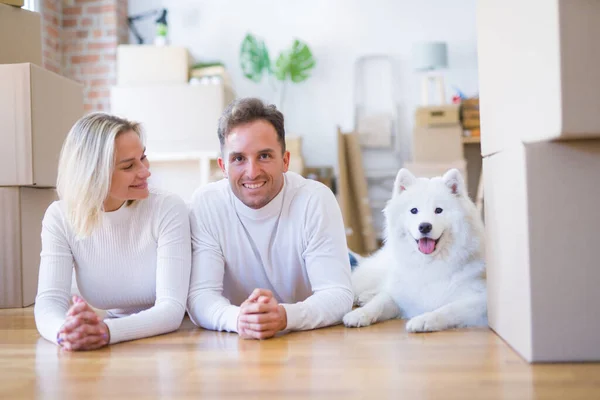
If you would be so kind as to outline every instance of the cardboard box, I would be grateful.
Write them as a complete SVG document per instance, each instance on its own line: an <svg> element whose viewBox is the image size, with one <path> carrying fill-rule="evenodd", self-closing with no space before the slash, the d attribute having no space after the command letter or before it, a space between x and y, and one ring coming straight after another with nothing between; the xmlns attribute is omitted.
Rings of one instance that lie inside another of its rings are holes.
<svg viewBox="0 0 600 400"><path fill-rule="evenodd" d="M438 106L434 106L418 107L415 114L416 127L429 127L436 126L455 125L460 123L459 105L442 105Z"/></svg>
<svg viewBox="0 0 600 400"><path fill-rule="evenodd" d="M137 45L119 45L117 48L117 85L124 85L174 84L184 84L188 82L189 57L188 51L185 47L169 46Z"/></svg>
<svg viewBox="0 0 600 400"><path fill-rule="evenodd" d="M297 155L301 156L302 154L302 137L300 136L287 136L287 134L285 138L286 146L286 150L290 152L293 155Z"/></svg>
<svg viewBox="0 0 600 400"><path fill-rule="evenodd" d="M340 206L343 219L346 237L347 245L349 249L360 254L365 254L365 248L360 231L360 221L356 214L356 199L353 197L348 167L348 162L345 149L345 140L344 135L338 127L337 136L337 142L338 180L339 186L336 198Z"/></svg>
<svg viewBox="0 0 600 400"><path fill-rule="evenodd" d="M355 199L356 212L360 221L361 232L365 253L371 253L377 249L377 236L373 222L372 212L368 192L368 186L362 160L362 151L358 132L353 132L343 135L347 162L347 169L349 176L351 192Z"/></svg>
<svg viewBox="0 0 600 400"><path fill-rule="evenodd" d="M117 86L111 87L111 113L133 120L141 122L146 134L146 144L149 152L204 152L221 151L217 133L218 120L224 109L234 98L233 92L228 87L221 84L201 85L180 85Z"/></svg>
<svg viewBox="0 0 600 400"><path fill-rule="evenodd" d="M42 50L41 21L40 14L6 4L0 4L0 64L23 63L32 63L42 66Z"/></svg>
<svg viewBox="0 0 600 400"><path fill-rule="evenodd" d="M418 127L414 128L412 161L418 163L446 163L464 159L464 152L462 140L463 130L461 126L457 125L442 127Z"/></svg>
<svg viewBox="0 0 600 400"><path fill-rule="evenodd" d="M337 136L338 156L338 178L337 197L341 210L344 222L348 247L353 251L362 255L366 255L376 250L377 245L369 202L367 184L362 165L362 156L358 134L354 133L345 134L338 128Z"/></svg>
<svg viewBox="0 0 600 400"><path fill-rule="evenodd" d="M475 120L479 121L480 117L480 115L479 110L469 109L462 109L461 112L461 116L463 120Z"/></svg>
<svg viewBox="0 0 600 400"><path fill-rule="evenodd" d="M558 139L575 139L600 137L600 119L597 114L600 107L600 48L597 41L600 36L600 2L595 0L532 0L524 2L519 0L498 1L494 0L479 0L477 4L477 30L482 138L482 155L489 155L523 142L528 143ZM536 21L533 29L531 21Z"/></svg>
<svg viewBox="0 0 600 400"><path fill-rule="evenodd" d="M37 292L37 288L41 246L41 227L43 217L48 206L57 199L55 189L47 189L20 187L0 187L0 308L26 307L34 303Z"/></svg>
<svg viewBox="0 0 600 400"><path fill-rule="evenodd" d="M480 119L463 119L462 124L463 128L466 130L470 130L479 129L480 127Z"/></svg>
<svg viewBox="0 0 600 400"><path fill-rule="evenodd" d="M461 100L461 101L460 105L462 110L479 110L479 99L480 98L477 97L473 98L468 98Z"/></svg>
<svg viewBox="0 0 600 400"><path fill-rule="evenodd" d="M529 362L547 362L600 361L600 291L598 287L600 276L597 228L600 224L600 187L597 183L600 169L600 140L589 141L545 142L521 145L484 158L484 180L489 321L491 328Z"/></svg>
<svg viewBox="0 0 600 400"><path fill-rule="evenodd" d="M24 0L0 0L0 4L1 3L17 7L23 7L24 5Z"/></svg>
<svg viewBox="0 0 600 400"><path fill-rule="evenodd" d="M30 63L0 65L0 144L0 186L28 186L55 187L56 181L59 155L64 139L75 122L83 116L83 86L75 82Z"/></svg>
<svg viewBox="0 0 600 400"><path fill-rule="evenodd" d="M403 167L409 170L414 175L417 177L430 178L442 176L449 170L454 168L459 170L463 177L467 191L468 189L468 178L465 160L460 160L449 163L405 163Z"/></svg>

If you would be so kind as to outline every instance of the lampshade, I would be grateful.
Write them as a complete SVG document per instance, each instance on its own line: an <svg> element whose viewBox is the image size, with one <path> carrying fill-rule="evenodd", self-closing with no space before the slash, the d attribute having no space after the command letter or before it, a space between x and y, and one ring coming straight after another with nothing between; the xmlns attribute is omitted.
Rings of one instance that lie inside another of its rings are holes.
<svg viewBox="0 0 600 400"><path fill-rule="evenodd" d="M416 43L413 47L413 52L412 57L415 70L421 71L441 69L447 67L447 47L445 42L423 42L421 43Z"/></svg>

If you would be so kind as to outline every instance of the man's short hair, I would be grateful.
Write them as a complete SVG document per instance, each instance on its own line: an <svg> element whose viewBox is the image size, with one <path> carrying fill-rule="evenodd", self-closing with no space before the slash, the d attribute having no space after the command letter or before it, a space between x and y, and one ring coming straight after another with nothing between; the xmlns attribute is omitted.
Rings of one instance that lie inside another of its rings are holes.
<svg viewBox="0 0 600 400"><path fill-rule="evenodd" d="M235 127L258 120L263 120L269 122L275 129L282 148L282 154L286 151L285 139L284 118L283 114L272 104L266 104L258 98L242 98L236 100L229 104L220 117L218 125L218 133L221 149L222 150L224 146L226 138Z"/></svg>

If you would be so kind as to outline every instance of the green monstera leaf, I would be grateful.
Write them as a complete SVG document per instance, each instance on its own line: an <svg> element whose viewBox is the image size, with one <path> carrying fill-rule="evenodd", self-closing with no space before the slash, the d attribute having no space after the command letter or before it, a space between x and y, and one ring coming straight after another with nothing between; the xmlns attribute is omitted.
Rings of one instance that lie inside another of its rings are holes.
<svg viewBox="0 0 600 400"><path fill-rule="evenodd" d="M296 39L290 49L281 53L277 59L273 71L274 75L278 80L283 81L288 77L294 82L297 83L304 81L310 76L310 72L315 65L315 61L308 45Z"/></svg>
<svg viewBox="0 0 600 400"><path fill-rule="evenodd" d="M260 82L264 72L270 72L270 61L268 51L263 41L248 33L241 44L240 53L240 60L241 68L245 76L255 82Z"/></svg>

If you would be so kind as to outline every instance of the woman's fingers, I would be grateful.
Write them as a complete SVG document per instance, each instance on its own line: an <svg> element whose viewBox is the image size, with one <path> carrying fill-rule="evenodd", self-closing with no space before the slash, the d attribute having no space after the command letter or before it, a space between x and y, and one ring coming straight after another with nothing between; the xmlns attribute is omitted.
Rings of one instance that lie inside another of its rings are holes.
<svg viewBox="0 0 600 400"><path fill-rule="evenodd" d="M100 319L96 313L92 311L85 311L74 316L68 317L66 321L61 328L60 333L67 333L71 332L76 329L80 326L86 324L98 324L100 321Z"/></svg>

